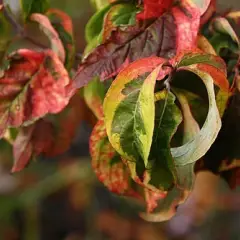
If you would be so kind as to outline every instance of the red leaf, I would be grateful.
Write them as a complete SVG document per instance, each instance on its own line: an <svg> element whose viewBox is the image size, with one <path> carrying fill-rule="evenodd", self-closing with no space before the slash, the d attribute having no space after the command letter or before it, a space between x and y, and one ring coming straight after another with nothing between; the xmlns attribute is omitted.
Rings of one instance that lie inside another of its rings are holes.
<svg viewBox="0 0 240 240"><path fill-rule="evenodd" d="M99 180L111 191L118 194L123 194L127 196L131 196L140 197L131 187L132 181L127 168L108 140L104 122L103 120L99 120L95 126L91 135L90 140L90 152L92 159L92 166Z"/></svg>
<svg viewBox="0 0 240 240"><path fill-rule="evenodd" d="M172 6L173 2L173 0L144 0L144 7L143 12L142 12L137 15L137 19L142 20L144 19L157 18L163 14L165 12Z"/></svg>
<svg viewBox="0 0 240 240"><path fill-rule="evenodd" d="M113 33L106 43L100 45L87 56L80 65L78 70L74 78L77 88L84 86L96 76L98 75L102 81L115 76L130 63L136 60L152 56L158 56L168 58L172 57L183 50L195 48L197 44L197 36L200 19L200 13L198 9L187 5L183 7L175 7L169 12L163 15L145 28L144 30L140 26L128 27L123 31L119 29Z"/></svg>
<svg viewBox="0 0 240 240"><path fill-rule="evenodd" d="M200 20L201 26L202 26L208 22L209 20L213 15L216 10L216 0L211 0L211 2L206 11L201 17L201 22Z"/></svg>
<svg viewBox="0 0 240 240"><path fill-rule="evenodd" d="M50 148L53 141L51 124L43 120L39 120L38 122L31 126L20 129L20 131L15 141L14 140L13 148L14 164L12 170L12 172L17 172L23 170L29 162L34 153L35 157L36 156L43 152L48 150Z"/></svg>
<svg viewBox="0 0 240 240"><path fill-rule="evenodd" d="M67 106L65 110L58 115L53 116L49 119L42 119L38 121L32 125L21 129L13 145L14 159L14 165L11 172L21 171L28 163L33 156L37 156L43 154L50 157L58 155L63 153L67 151L71 144L77 129L81 121L84 117L84 102L80 95L76 94L70 101L69 105Z"/></svg>
<svg viewBox="0 0 240 240"><path fill-rule="evenodd" d="M25 125L42 117L49 113L58 113L68 104L69 100L68 88L71 83L67 72L59 59L50 49L42 52L38 52L22 49L15 52L8 57L10 61L10 68L4 72L4 76L0 80L0 88L2 89L0 97L0 111L1 115L0 122L0 136L2 136L6 128L11 127L18 127L22 125Z"/></svg>
<svg viewBox="0 0 240 240"><path fill-rule="evenodd" d="M183 51L190 50L196 47L197 43L197 36L199 28L200 22L200 14L199 9L186 4L184 8L174 7L172 10L173 15L175 19L177 29L176 30L177 39L176 43L177 49L177 54L178 54Z"/></svg>

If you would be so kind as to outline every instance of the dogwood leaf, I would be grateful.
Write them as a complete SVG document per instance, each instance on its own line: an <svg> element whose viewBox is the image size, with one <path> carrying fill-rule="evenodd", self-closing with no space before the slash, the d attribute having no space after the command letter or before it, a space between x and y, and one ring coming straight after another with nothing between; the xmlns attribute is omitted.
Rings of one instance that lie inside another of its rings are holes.
<svg viewBox="0 0 240 240"><path fill-rule="evenodd" d="M73 33L73 26L72 21L69 15L62 11L57 9L49 9L46 14L50 20L51 23L54 28L57 32L61 41L62 41L65 51L66 55L65 60L65 65L68 70L70 70L73 65L75 58L75 43Z"/></svg>
<svg viewBox="0 0 240 240"><path fill-rule="evenodd" d="M104 43L95 48L83 61L78 70L74 78L76 87L82 87L92 80L94 76L99 76L101 80L105 80L116 75L125 67L132 62L139 59L151 56L157 56L169 58L174 56L177 53L187 49L192 49L196 44L198 30L200 19L200 14L198 10L192 7L186 6L185 9L191 13L191 17L183 12L180 8L176 6L169 12L163 15L154 21L144 29L139 25L127 27L124 30L118 29L112 33L111 37Z"/></svg>
<svg viewBox="0 0 240 240"><path fill-rule="evenodd" d="M95 126L92 132L90 139L90 152L92 159L92 166L99 180L111 191L118 194L125 195L139 195L132 189L131 184L132 180L131 179L127 168L123 162L122 163L121 157L115 150L111 145L108 139L105 127L103 120L99 120Z"/></svg>
<svg viewBox="0 0 240 240"><path fill-rule="evenodd" d="M4 72L3 76L0 79L0 86L1 90L0 99L1 99L0 106L1 115L0 120L0 135L2 136L8 127L19 127L22 125L27 125L36 120L43 117L49 113L58 113L68 104L69 100L68 88L71 83L67 72L59 59L50 49L42 52L37 52L30 50L22 49L11 54L8 58L10 62L10 68Z"/></svg>
<svg viewBox="0 0 240 240"><path fill-rule="evenodd" d="M55 52L62 62L65 62L65 52L64 47L61 41L57 32L53 27L47 16L41 14L35 13L30 16L30 20L39 24L39 28L45 33L48 38L51 44L51 49Z"/></svg>
<svg viewBox="0 0 240 240"><path fill-rule="evenodd" d="M199 133L195 138L180 147L172 148L171 151L173 158L175 159L176 165L184 165L195 162L203 156L207 151L215 140L219 131L221 127L221 119L218 110L215 98L214 86L214 82L212 77L207 73L200 70L195 67L185 67L186 70L191 71L201 78L207 90L208 95L209 107L208 114L204 124Z"/></svg>
<svg viewBox="0 0 240 240"><path fill-rule="evenodd" d="M134 162L143 160L145 167L148 162L148 158L152 141L154 122L154 87L160 71L160 67L156 68L156 67L161 64L166 60L159 58L154 58L154 57L137 61L131 64L121 72L112 84L107 93L104 103L104 111L106 128L109 139L112 145L124 159ZM138 68L138 72L134 70ZM153 71L154 68L157 70Z"/></svg>

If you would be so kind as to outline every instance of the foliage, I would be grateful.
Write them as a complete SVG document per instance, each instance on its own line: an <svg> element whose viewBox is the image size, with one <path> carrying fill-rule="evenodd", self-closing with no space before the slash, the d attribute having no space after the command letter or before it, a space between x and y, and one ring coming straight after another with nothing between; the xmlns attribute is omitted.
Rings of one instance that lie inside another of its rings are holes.
<svg viewBox="0 0 240 240"><path fill-rule="evenodd" d="M92 1L97 10L86 26L85 35L87 44L80 65L75 69L77 57L71 17L57 9L51 9L47 0L41 1L20 0L22 21L18 22L6 0L1 6L1 30L0 112L0 137L12 144L14 160L13 172L20 171L34 158L40 155L53 156L63 153L69 148L78 126L83 119L96 123L90 138L90 152L92 159L92 166L99 180L111 191L117 194L135 198L141 203L146 203L147 212L140 215L145 219L151 221L163 221L173 217L177 206L185 201L191 192L194 184L195 174L203 169L207 169L225 177L225 172L234 171L234 176L239 178L239 151L236 146L240 138L238 123L240 116L238 108L240 86L239 81L240 12L232 12L220 14L215 11L216 1L204 0L132 0L112 1L98 0ZM19 37L29 39L37 48L12 51L7 48ZM34 25L49 42L46 46L26 34L28 25ZM91 109L97 120L85 115L84 108L85 104ZM236 187L231 178L231 186Z"/></svg>

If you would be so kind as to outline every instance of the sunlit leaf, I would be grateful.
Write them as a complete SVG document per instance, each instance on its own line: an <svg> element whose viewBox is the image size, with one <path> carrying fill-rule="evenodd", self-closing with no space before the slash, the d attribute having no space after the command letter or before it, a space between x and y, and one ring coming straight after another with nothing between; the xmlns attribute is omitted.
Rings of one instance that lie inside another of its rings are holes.
<svg viewBox="0 0 240 240"><path fill-rule="evenodd" d="M149 58L134 62L122 71L115 80L108 91L104 103L104 111L106 127L109 139L114 148L127 160L134 162L139 161L143 161L146 167L148 162L148 158L152 141L154 122L155 107L154 104L154 89L156 81L160 71L160 67L153 71L158 65L163 63L165 59L157 58ZM138 72L134 70L138 68Z"/></svg>

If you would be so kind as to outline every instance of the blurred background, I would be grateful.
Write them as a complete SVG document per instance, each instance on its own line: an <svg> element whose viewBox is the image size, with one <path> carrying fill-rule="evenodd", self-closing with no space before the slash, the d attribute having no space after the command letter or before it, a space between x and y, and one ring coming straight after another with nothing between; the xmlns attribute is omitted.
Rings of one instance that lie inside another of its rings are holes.
<svg viewBox="0 0 240 240"><path fill-rule="evenodd" d="M229 189L226 183L210 173L203 172L197 176L196 186L192 195L184 205L178 208L176 216L168 222L162 223L148 223L140 219L138 215L139 208L127 200L113 195L97 181L91 169L88 148L88 139L91 132L92 125L82 120L75 138L69 151L55 159L40 159L30 164L28 168L22 172L14 175L9 174L12 164L11 147L5 142L0 142L0 240L125 240L204 240L240 240L240 190L233 191ZM93 14L93 10L88 0L51 0L52 6L63 10L72 17L74 25L78 52L82 52L85 46L84 37L84 29L89 17ZM240 9L240 0L220 0L219 9L233 8Z"/></svg>

